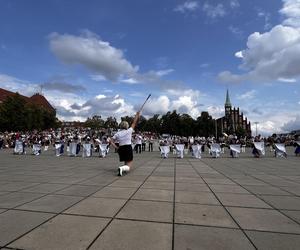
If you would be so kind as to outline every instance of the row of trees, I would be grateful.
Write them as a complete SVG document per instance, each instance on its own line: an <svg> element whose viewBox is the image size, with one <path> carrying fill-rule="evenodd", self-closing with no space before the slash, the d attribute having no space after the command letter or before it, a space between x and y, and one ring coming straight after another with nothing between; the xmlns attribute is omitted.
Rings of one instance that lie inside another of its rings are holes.
<svg viewBox="0 0 300 250"><path fill-rule="evenodd" d="M27 103L19 94L15 95L7 98L0 106L0 131L24 131L36 129L38 130L42 130L50 128L55 128L57 125L58 120L57 120L55 111L53 112L48 111L43 108L37 106L32 104Z"/></svg>
<svg viewBox="0 0 300 250"><path fill-rule="evenodd" d="M202 112L200 116L196 119L193 119L190 115L186 114L180 114L175 111L169 112L163 115L159 115L157 114L147 120L144 116L141 116L137 125L136 130L143 132L143 131L154 132L160 134L169 134L182 136L195 135L204 136L215 135L215 120L206 112ZM102 116L93 116L92 118L88 118L85 123L85 126L94 129L106 128L107 129L118 129L118 123L115 117L109 117L105 120L100 117ZM126 116L121 118L122 120L126 120L130 125L135 117Z"/></svg>

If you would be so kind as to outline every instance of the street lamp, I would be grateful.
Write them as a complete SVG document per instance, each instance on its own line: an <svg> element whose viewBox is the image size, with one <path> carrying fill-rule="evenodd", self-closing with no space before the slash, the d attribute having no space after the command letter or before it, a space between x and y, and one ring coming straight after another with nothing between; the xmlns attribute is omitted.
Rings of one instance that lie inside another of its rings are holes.
<svg viewBox="0 0 300 250"><path fill-rule="evenodd" d="M256 121L256 122L253 123L256 125L256 137L257 135L257 125L260 123Z"/></svg>

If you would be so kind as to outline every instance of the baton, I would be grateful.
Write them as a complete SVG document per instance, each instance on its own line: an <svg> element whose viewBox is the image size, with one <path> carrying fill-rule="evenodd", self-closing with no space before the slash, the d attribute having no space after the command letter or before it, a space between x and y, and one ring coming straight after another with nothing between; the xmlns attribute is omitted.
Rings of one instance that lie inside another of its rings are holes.
<svg viewBox="0 0 300 250"><path fill-rule="evenodd" d="M151 95L150 93L141 107L138 112L141 112L144 106L150 97Z"/></svg>

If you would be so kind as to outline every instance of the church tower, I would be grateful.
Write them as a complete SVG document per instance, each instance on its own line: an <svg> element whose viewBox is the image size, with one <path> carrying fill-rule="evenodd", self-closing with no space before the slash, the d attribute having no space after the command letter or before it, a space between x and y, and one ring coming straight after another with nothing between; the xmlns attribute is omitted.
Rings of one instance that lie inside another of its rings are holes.
<svg viewBox="0 0 300 250"><path fill-rule="evenodd" d="M232 106L230 101L229 92L227 88L226 98L225 105L225 117L229 118L230 117L231 113Z"/></svg>

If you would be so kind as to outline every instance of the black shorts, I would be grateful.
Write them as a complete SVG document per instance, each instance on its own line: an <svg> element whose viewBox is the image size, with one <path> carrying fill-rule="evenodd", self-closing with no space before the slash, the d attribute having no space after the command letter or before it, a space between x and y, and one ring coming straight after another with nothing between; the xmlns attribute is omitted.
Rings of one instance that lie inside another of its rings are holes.
<svg viewBox="0 0 300 250"><path fill-rule="evenodd" d="M133 153L132 146L130 145L123 145L118 148L118 152L120 161L132 161L133 159Z"/></svg>

